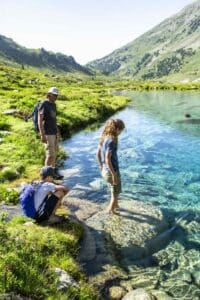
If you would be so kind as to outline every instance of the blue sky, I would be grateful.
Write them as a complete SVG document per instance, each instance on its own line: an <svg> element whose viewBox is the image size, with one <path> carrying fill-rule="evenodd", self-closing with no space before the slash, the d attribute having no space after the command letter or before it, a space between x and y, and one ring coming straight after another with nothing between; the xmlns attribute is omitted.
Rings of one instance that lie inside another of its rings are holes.
<svg viewBox="0 0 200 300"><path fill-rule="evenodd" d="M103 0L99 1L85 0L16 0L0 0L0 18L1 34L13 39L18 43L29 48L43 48L56 52L61 52L67 55L72 55L79 63L84 64L94 59L102 57L133 40L165 19L176 13L186 5L194 1L189 0L136 0Z"/></svg>

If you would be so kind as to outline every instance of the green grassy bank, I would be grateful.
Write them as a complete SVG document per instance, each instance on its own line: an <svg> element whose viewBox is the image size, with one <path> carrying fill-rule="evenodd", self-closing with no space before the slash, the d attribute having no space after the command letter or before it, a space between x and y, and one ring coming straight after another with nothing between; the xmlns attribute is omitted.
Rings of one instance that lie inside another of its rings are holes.
<svg viewBox="0 0 200 300"><path fill-rule="evenodd" d="M172 83L161 81L147 81L149 80L143 81L123 80L118 80L115 78L107 77L107 79L105 85L115 90L121 90L126 89L124 90L147 91L158 90L158 91L162 90L187 91L200 91L200 82L191 82L187 83L173 82Z"/></svg>
<svg viewBox="0 0 200 300"><path fill-rule="evenodd" d="M26 180L31 180L38 177L38 172L44 161L44 150L39 138L34 133L32 119L25 123L24 118L30 114L34 106L38 100L44 99L45 94L50 86L57 86L60 91L60 95L57 101L58 113L58 121L61 127L61 131L63 138L69 137L74 132L96 122L100 122L107 116L111 115L116 111L126 106L128 99L112 95L112 90L105 85L103 81L92 80L82 75L63 75L53 74L46 71L40 72L32 69L14 68L10 66L0 65L0 168L0 181L1 185L0 194L0 201L7 199L7 202L11 201L6 193L5 187L14 187L18 182ZM64 155L61 151L60 156Z"/></svg>
<svg viewBox="0 0 200 300"><path fill-rule="evenodd" d="M75 132L91 124L100 122L116 111L126 106L128 99L111 95L112 91L104 85L103 81L94 81L83 75L52 74L47 71L39 72L31 68L27 69L2 65L0 64L0 182L0 201L9 204L19 204L19 195L15 188L23 181L30 181L38 177L39 170L44 162L44 149L39 137L34 133L32 120L25 122L25 118L31 113L37 101L44 98L49 86L57 86L61 92L57 101L58 113L58 120L63 138L68 137ZM68 220L59 225L51 227L47 225L41 226L34 224L26 225L28 219L24 217L16 218L7 223L2 215L0 222L0 298L7 294L14 299L19 295L34 299L66 299L83 300L98 299L97 293L88 283L78 263L78 252L83 232L81 226ZM78 285L69 287L62 291L58 290L59 279L55 272L55 268L59 268L71 275ZM61 151L58 158L62 159L66 154Z"/></svg>
<svg viewBox="0 0 200 300"><path fill-rule="evenodd" d="M79 247L79 242L83 232L81 226L75 223L72 223L67 220L61 224L52 226L39 226L35 224L27 224L27 219L24 217L15 217L8 223L4 221L3 215L0 219L0 299L12 299L16 299L17 295L29 297L25 299L46 299L59 300L63 299L86 300L94 300L98 299L98 295L87 281L80 268L77 262L77 258ZM55 271L57 267L67 272L76 283L76 284L59 291L59 277ZM5 296L6 294L10 296L7 298Z"/></svg>

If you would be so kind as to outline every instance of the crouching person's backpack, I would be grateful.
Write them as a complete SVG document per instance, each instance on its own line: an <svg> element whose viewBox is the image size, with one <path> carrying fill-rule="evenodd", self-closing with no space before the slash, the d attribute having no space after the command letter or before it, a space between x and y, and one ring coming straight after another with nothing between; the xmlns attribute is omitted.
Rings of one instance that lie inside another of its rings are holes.
<svg viewBox="0 0 200 300"><path fill-rule="evenodd" d="M34 204L34 197L35 193L39 186L37 185L39 184L26 184L20 193L20 203L23 213L28 217L33 218L36 216L36 212Z"/></svg>

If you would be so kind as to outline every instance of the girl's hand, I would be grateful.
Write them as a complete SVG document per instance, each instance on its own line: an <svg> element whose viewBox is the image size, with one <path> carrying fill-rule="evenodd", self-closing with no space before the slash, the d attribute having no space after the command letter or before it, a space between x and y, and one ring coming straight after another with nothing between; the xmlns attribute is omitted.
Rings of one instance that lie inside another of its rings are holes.
<svg viewBox="0 0 200 300"><path fill-rule="evenodd" d="M112 174L113 185L117 185L119 181L117 173L116 172Z"/></svg>

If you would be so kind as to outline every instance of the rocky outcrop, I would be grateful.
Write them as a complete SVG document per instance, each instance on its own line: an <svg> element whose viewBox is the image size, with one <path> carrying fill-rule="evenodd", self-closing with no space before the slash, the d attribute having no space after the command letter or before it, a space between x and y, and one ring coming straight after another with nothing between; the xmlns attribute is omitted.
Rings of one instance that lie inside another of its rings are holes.
<svg viewBox="0 0 200 300"><path fill-rule="evenodd" d="M55 272L59 279L58 280L58 290L62 290L66 289L71 286L73 286L77 287L78 285L78 283L65 271L59 268L55 268Z"/></svg>
<svg viewBox="0 0 200 300"><path fill-rule="evenodd" d="M0 208L1 214L2 212L5 216L5 219L8 221L12 219L13 217L17 216L21 216L22 214L22 213L21 209L19 205L16 206L12 205L0 204Z"/></svg>
<svg viewBox="0 0 200 300"><path fill-rule="evenodd" d="M143 291L145 299L166 300L172 299L193 300L198 300L200 295L199 280L199 263L200 259L198 236L200 222L198 218L193 219L193 213L185 212L180 213L180 217L174 216L172 211L165 211L164 215L161 209L152 205L137 201L121 201L119 215L110 215L105 212L105 205L100 205L94 204L90 201L81 200L67 197L66 202L72 213L83 225L85 229L85 233L80 250L80 261L88 275L90 282L102 291L102 299L123 299L124 290L131 297L137 297L129 299L141 299L138 293L138 289ZM189 242L190 247L186 249L188 232L193 233L190 237L194 240ZM120 291L118 296L116 291Z"/></svg>
<svg viewBox="0 0 200 300"><path fill-rule="evenodd" d="M112 300L117 300L122 299L122 297L126 295L126 290L123 288L119 286L114 286L110 288L109 291L109 298Z"/></svg>
<svg viewBox="0 0 200 300"><path fill-rule="evenodd" d="M65 199L65 203L71 212L71 220L81 222L84 228L84 236L81 244L79 257L81 265L87 273L89 281L102 293L102 299L116 299L120 300L130 292L136 292L128 294L137 297L138 289L144 291L144 296L151 299L160 300L178 299L187 300L199 300L200 290L200 276L199 267L200 257L198 237L200 230L200 219L197 214L190 212L182 212L176 222L172 211L168 211L163 214L162 210L152 205L137 201L120 201L121 208L118 215L110 215L105 212L105 205L99 205L88 201L67 196ZM21 214L20 208L16 206L9 206L1 204L1 211L8 213L7 218L9 221L13 216ZM64 283L69 282L66 278L64 273ZM190 239L188 242L188 231L190 234Z"/></svg>
<svg viewBox="0 0 200 300"><path fill-rule="evenodd" d="M157 300L171 300L174 299L165 293L166 292L159 290L161 291L157 290L152 290L151 293L156 299Z"/></svg>
<svg viewBox="0 0 200 300"><path fill-rule="evenodd" d="M131 268L135 268L139 265L148 266L152 266L152 254L159 249L162 249L162 245L165 245L164 241L165 237L163 234L168 228L168 223L160 209L152 205L137 201L120 201L120 207L119 214L111 215L105 212L105 206L100 206L89 201L66 197L66 204L74 215L78 218L81 223L84 224L85 232L80 251L80 260L86 271L89 277L90 282L103 291L103 296L106 300L110 293L115 294L115 288L113 291L111 286L118 286L127 292L134 289L134 284L131 280L130 272ZM153 279L153 276L147 276L136 283L136 287L145 287L149 285L153 290L155 288L158 278ZM152 279L155 284L152 284ZM113 299L117 296L112 296Z"/></svg>
<svg viewBox="0 0 200 300"><path fill-rule="evenodd" d="M114 252L114 253L122 266L126 267L137 260L143 260L151 255L154 251L154 247L163 247L154 242L158 236L168 229L168 224L159 208L137 201L122 201L120 204L121 208L119 214L113 215L106 213L104 207L91 203L91 201L79 200L75 198L68 198L66 203L70 209L80 221L84 221L86 226L85 238L87 241L87 250L83 246L81 256L85 262L95 259L100 252L102 251L101 255L104 254L104 258ZM88 251L91 245L93 249L93 255L88 257Z"/></svg>
<svg viewBox="0 0 200 300"><path fill-rule="evenodd" d="M121 299L124 300L155 300L154 296L147 292L143 289L137 289L133 291L130 291L130 292L126 294L126 296Z"/></svg>

